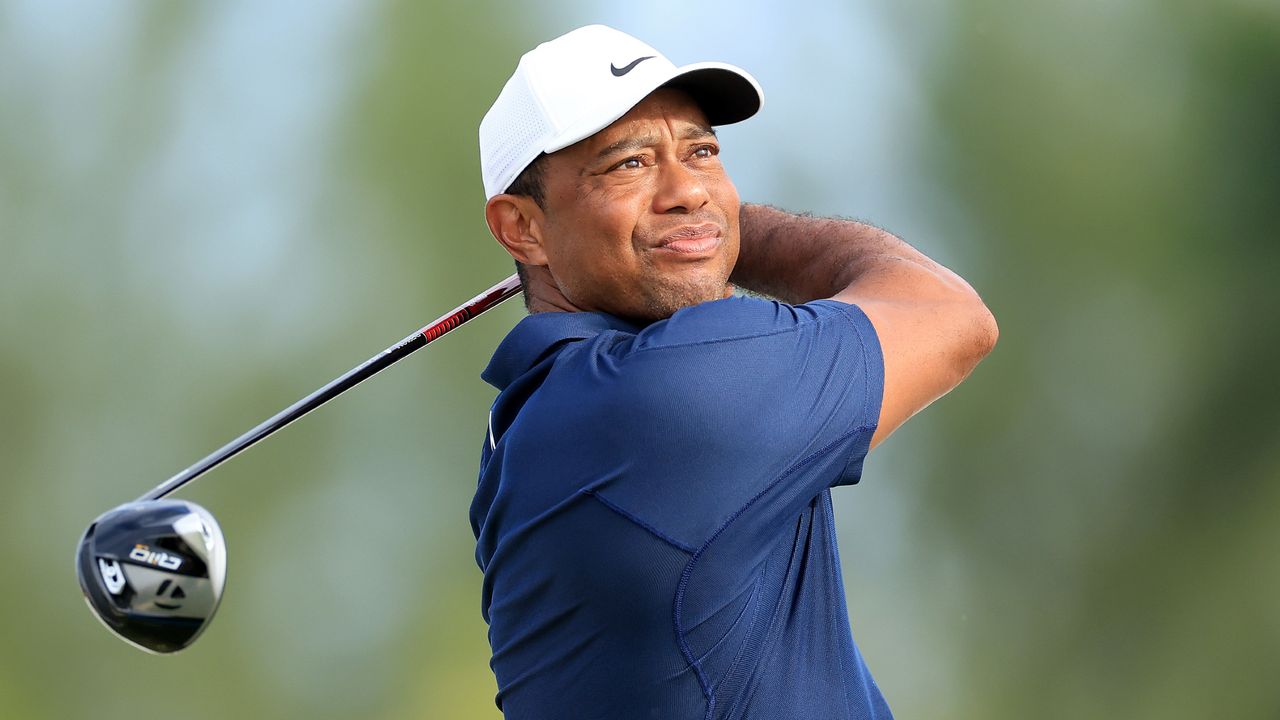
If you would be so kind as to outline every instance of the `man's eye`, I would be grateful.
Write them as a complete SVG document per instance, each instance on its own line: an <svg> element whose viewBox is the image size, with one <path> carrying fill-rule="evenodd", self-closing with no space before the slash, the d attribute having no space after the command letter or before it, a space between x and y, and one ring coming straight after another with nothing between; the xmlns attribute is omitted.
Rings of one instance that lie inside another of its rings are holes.
<svg viewBox="0 0 1280 720"><path fill-rule="evenodd" d="M638 157L631 157L615 165L615 169L638 169L643 167L644 163L642 158Z"/></svg>
<svg viewBox="0 0 1280 720"><path fill-rule="evenodd" d="M694 156L700 158L709 158L718 155L719 147L708 145L700 146L694 150Z"/></svg>

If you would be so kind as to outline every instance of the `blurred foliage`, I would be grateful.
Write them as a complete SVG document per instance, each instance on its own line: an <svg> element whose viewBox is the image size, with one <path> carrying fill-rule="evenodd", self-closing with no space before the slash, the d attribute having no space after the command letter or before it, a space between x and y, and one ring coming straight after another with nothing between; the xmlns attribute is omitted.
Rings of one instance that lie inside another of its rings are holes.
<svg viewBox="0 0 1280 720"><path fill-rule="evenodd" d="M1267 4L1083 4L1064 2L1021 6L977 0L954 3L950 37L926 77L940 130L927 151L984 249L982 290L1001 322L1004 341L958 402L939 407L938 468L927 494L936 532L961 546L970 572L982 579L969 587L969 648L956 715L976 717L1277 717L1280 697L1266 679L1280 664L1280 579L1274 559L1280 547L1280 392L1270 372L1280 364L1280 284L1280 24L1280 10Z"/></svg>
<svg viewBox="0 0 1280 720"><path fill-rule="evenodd" d="M603 2L524 7L509 3L83 4L0 1L0 508L6 591L0 598L0 718L126 717L178 709L189 718L496 718L467 510L490 390L477 377L494 345L523 312L512 302L182 491L217 514L230 544L229 587L218 618L196 646L174 658L147 657L112 638L82 608L71 562L75 541L93 516L141 493L199 456L512 271L483 226L475 128L523 50L572 26L620 17ZM903 429L869 460L865 483L836 495L854 634L899 717L1276 718L1280 707L1270 676L1280 664L1280 522L1280 389L1269 373L1280 364L1280 11L1274 3L923 1L852 6L833 1L797 6L659 3L618 23L683 61L756 54L771 102L730 166L749 199L867 217L896 229L970 278L1001 320L1001 345L962 388ZM892 170L865 182L829 151L835 146L860 168L887 162ZM865 130L823 137L829 155L814 157L810 126ZM893 196L892 209L857 199Z"/></svg>

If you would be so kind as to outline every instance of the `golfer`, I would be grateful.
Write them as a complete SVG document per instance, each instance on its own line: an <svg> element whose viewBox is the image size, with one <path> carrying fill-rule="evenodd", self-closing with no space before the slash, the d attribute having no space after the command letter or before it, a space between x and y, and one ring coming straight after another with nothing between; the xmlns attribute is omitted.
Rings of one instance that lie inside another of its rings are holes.
<svg viewBox="0 0 1280 720"><path fill-rule="evenodd" d="M743 205L722 164L715 126L744 120L761 108L762 92L749 73L718 62L676 67L652 47L608 27L590 25L538 46L524 56L479 127L487 227L518 264L529 313L499 345L482 376L500 392L491 408L471 514L499 707L511 720L764 718L830 720L890 718L890 711L853 640L841 580L829 489L858 482L866 453L922 408L955 387L995 344L997 325L979 297L964 280L883 230L856 222L799 216L761 205ZM805 137L786 144L822 153L822 137ZM734 285L777 300L734 295Z"/></svg>

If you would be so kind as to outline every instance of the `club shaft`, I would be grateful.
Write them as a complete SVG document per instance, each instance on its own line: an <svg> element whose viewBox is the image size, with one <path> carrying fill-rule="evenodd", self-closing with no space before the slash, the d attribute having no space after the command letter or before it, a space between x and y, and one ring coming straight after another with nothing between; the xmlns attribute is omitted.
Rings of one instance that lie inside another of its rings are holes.
<svg viewBox="0 0 1280 720"><path fill-rule="evenodd" d="M522 287L517 276L513 275L332 381L141 496L138 500L154 500L164 497L337 396L437 339L471 319L519 293Z"/></svg>

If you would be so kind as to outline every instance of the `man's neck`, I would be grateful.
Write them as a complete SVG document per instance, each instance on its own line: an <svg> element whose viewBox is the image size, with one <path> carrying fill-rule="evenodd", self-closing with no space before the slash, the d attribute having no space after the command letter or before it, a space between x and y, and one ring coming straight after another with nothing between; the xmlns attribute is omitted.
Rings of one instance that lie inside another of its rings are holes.
<svg viewBox="0 0 1280 720"><path fill-rule="evenodd" d="M531 314L546 312L581 312L584 310L575 305L565 297L547 267L526 265L523 272L524 290L528 310Z"/></svg>

